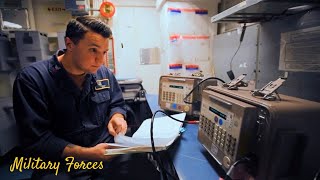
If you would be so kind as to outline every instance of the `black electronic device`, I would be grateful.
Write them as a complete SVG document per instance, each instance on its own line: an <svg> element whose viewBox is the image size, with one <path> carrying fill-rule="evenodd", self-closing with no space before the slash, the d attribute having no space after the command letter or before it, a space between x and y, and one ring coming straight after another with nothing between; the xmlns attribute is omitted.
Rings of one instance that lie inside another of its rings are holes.
<svg viewBox="0 0 320 180"><path fill-rule="evenodd" d="M124 79L118 80L118 82L122 91L124 99L126 104L125 107L127 111L128 130L129 136L131 133L131 135L138 129L142 122L144 120L152 117L152 112L150 107L147 101L146 95L146 91L143 87L142 84L142 80L137 78L134 78L130 79Z"/></svg>

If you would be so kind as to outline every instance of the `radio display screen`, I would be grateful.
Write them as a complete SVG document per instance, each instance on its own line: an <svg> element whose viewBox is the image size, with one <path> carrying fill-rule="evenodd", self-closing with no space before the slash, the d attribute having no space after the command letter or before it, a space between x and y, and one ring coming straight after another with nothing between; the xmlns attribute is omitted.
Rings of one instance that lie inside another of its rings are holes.
<svg viewBox="0 0 320 180"><path fill-rule="evenodd" d="M209 107L209 110L214 113L223 118L224 119L226 119L226 115L223 113L212 107Z"/></svg>
<svg viewBox="0 0 320 180"><path fill-rule="evenodd" d="M168 86L172 88L183 89L183 86L171 85Z"/></svg>

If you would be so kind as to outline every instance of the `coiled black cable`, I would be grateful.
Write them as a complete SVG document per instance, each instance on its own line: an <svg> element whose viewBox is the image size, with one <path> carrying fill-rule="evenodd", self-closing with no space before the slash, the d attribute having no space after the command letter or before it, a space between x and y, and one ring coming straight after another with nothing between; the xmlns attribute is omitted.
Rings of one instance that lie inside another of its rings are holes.
<svg viewBox="0 0 320 180"><path fill-rule="evenodd" d="M196 88L197 88L203 83L206 81L213 79L221 81L223 83L224 83L226 82L222 80L222 79L214 77L211 77L207 78L199 82L189 93L185 96L183 100L184 102L184 103L188 104L192 104L196 103L196 101L194 102L188 102L187 99L193 92Z"/></svg>

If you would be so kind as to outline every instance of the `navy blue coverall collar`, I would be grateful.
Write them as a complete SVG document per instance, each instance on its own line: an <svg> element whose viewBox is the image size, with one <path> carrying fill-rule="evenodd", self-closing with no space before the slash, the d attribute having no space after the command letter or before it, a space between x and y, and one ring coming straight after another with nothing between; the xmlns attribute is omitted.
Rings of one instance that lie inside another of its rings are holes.
<svg viewBox="0 0 320 180"><path fill-rule="evenodd" d="M95 83L96 81L96 75L94 74L86 74L85 80L84 81L82 90L80 90L80 89L71 78L66 70L59 61L57 57L65 53L66 52L65 48L64 50L58 50L54 56L53 57L53 61L50 61L49 66L48 68L53 77L57 78L59 81L59 87L63 89L64 91L69 93L73 93L79 96L84 97L90 93L93 89L91 89ZM67 77L69 78L64 78Z"/></svg>

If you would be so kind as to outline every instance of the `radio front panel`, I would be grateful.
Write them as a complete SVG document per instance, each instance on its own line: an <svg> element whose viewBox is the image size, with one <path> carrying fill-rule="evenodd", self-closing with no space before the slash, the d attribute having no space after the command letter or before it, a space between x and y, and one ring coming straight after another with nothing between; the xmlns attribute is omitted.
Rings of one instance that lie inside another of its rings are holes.
<svg viewBox="0 0 320 180"><path fill-rule="evenodd" d="M162 109L179 112L185 112L189 115L193 115L194 114L195 106L194 104L188 104L183 101L183 100L187 95L194 87L196 85L201 81L201 79L195 78L180 77L168 76L162 76L160 80L159 91L159 104ZM187 99L186 98L187 102L193 102L197 97L199 93L196 89Z"/></svg>
<svg viewBox="0 0 320 180"><path fill-rule="evenodd" d="M234 99L212 91L204 90L202 96L202 103L198 136L199 140L210 153L215 158L217 162L221 164L224 169L229 169L232 164L237 160L237 158L251 151L248 147L249 143L253 143L255 138L255 126L257 114L257 107L251 105Z"/></svg>

